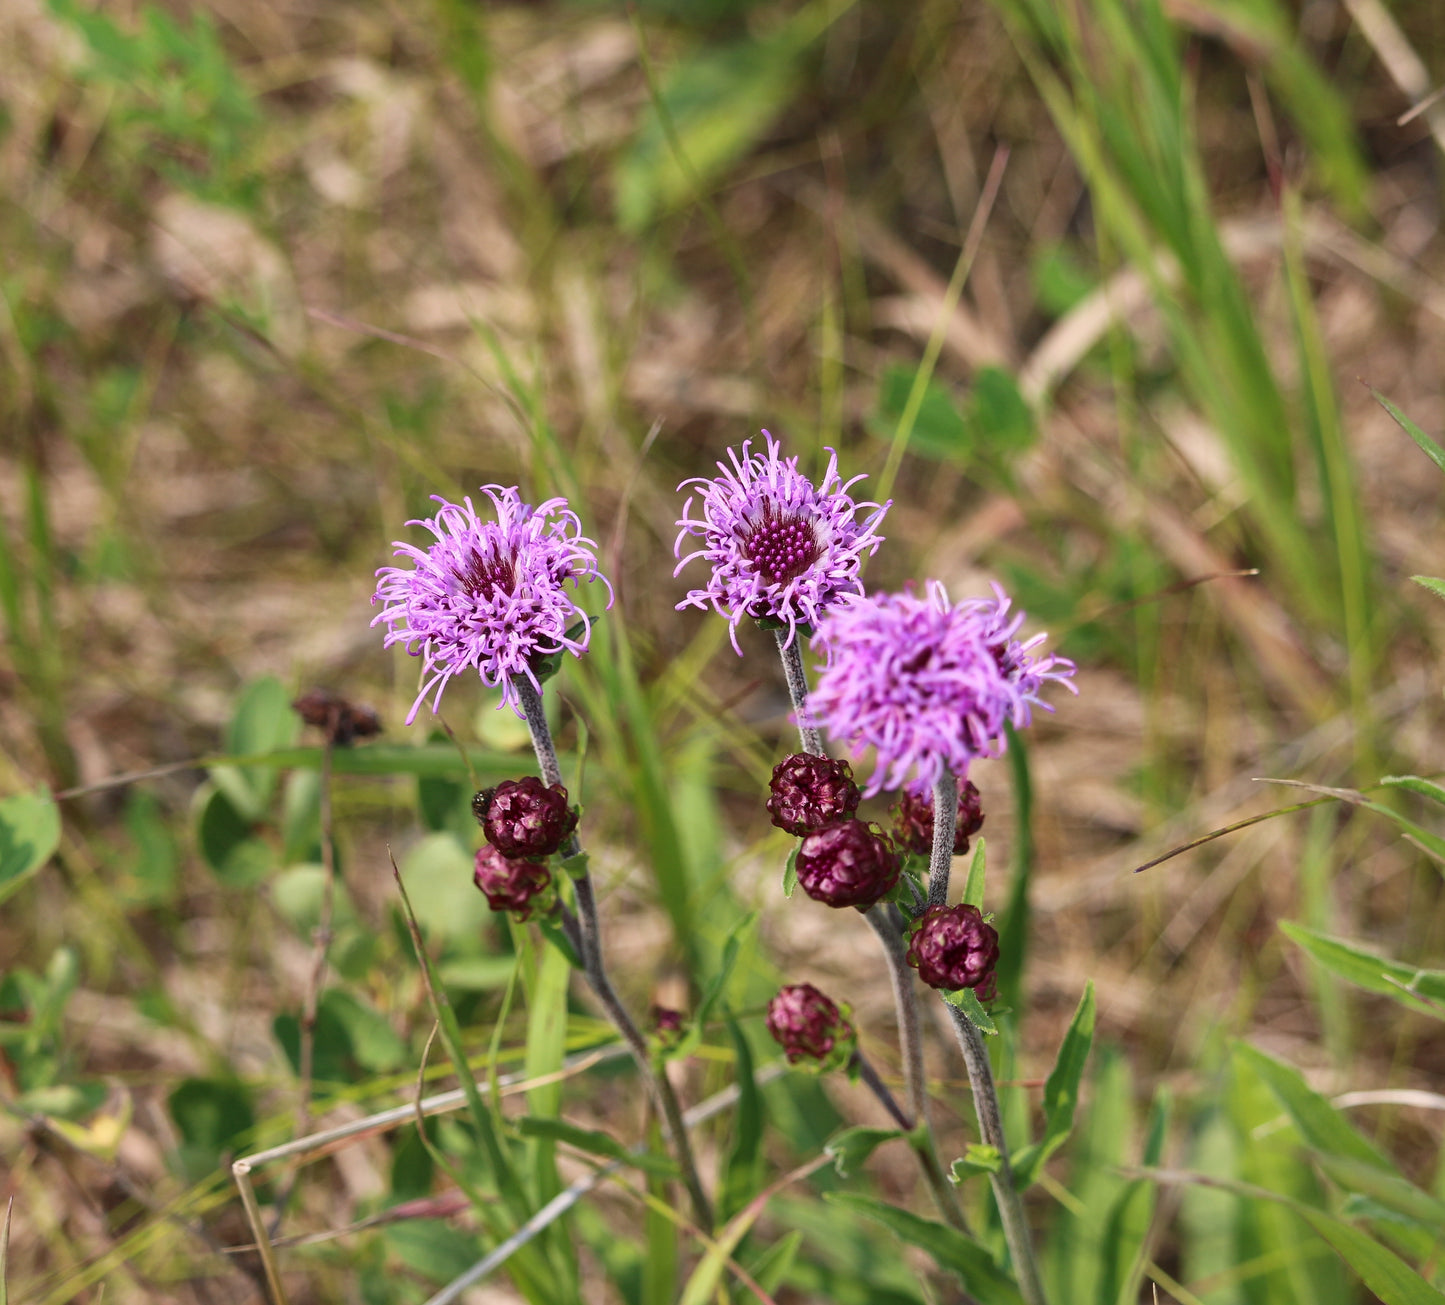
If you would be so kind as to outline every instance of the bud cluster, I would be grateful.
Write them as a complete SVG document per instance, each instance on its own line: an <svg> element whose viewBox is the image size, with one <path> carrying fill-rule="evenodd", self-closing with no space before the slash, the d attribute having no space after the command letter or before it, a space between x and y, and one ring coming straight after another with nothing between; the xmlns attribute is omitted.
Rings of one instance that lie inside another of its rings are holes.
<svg viewBox="0 0 1445 1305"><path fill-rule="evenodd" d="M476 853L474 880L493 910L514 912L519 920L526 920L534 912L549 914L557 902L552 874L545 861L560 850L578 824L578 811L568 805L568 791L560 784L545 785L537 776L525 776L476 793L471 808L488 842Z"/></svg>

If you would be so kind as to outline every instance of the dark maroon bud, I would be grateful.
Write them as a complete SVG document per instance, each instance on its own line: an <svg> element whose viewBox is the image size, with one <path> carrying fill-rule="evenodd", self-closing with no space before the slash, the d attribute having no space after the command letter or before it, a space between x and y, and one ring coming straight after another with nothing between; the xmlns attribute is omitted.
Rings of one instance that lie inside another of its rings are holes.
<svg viewBox="0 0 1445 1305"><path fill-rule="evenodd" d="M314 689L306 692L292 702L292 707L301 717L305 724L321 729L331 744L338 746L348 746L357 738L371 737L381 732L381 722L373 708L351 702L342 696L325 689Z"/></svg>
<svg viewBox="0 0 1445 1305"><path fill-rule="evenodd" d="M558 851L578 824L578 813L568 806L566 789L561 784L546 785L535 775L509 781L475 794L472 805L473 812L489 842L508 858L529 858L546 857Z"/></svg>
<svg viewBox="0 0 1445 1305"><path fill-rule="evenodd" d="M908 852L927 857L931 853L934 828L932 793L918 796L905 792L893 809L894 819L893 835L896 843ZM984 821L980 792L972 782L964 781L959 786L958 810L954 841L954 855L967 853L970 841L982 828Z"/></svg>
<svg viewBox="0 0 1445 1305"><path fill-rule="evenodd" d="M826 1069L845 1062L852 1053L856 1040L854 1029L846 1018L846 1007L843 1011L827 996L810 983L784 986L769 1004L766 1022L769 1033L784 1051L788 1061L815 1060Z"/></svg>
<svg viewBox="0 0 1445 1305"><path fill-rule="evenodd" d="M654 1034L660 1044L664 1047L675 1046L681 1039L685 1030L685 1018L682 1012L654 1004L652 1011Z"/></svg>
<svg viewBox="0 0 1445 1305"><path fill-rule="evenodd" d="M869 906L884 897L897 883L901 868L901 859L877 826L854 819L837 822L807 835L800 844L796 861L797 881L810 897L834 907Z"/></svg>
<svg viewBox="0 0 1445 1305"><path fill-rule="evenodd" d="M932 906L919 918L908 947L907 960L928 986L948 991L982 986L990 979L999 957L998 934L974 905Z"/></svg>
<svg viewBox="0 0 1445 1305"><path fill-rule="evenodd" d="M774 825L796 836L801 837L834 822L851 818L859 806L860 792L853 780L848 762L800 752L787 757L774 768L770 784L771 795L766 804Z"/></svg>
<svg viewBox="0 0 1445 1305"><path fill-rule="evenodd" d="M549 910L555 897L549 890L551 885L551 874L545 865L538 861L508 858L489 842L477 851L475 858L474 883L483 892L492 910L517 912L518 920L526 920L534 910Z"/></svg>

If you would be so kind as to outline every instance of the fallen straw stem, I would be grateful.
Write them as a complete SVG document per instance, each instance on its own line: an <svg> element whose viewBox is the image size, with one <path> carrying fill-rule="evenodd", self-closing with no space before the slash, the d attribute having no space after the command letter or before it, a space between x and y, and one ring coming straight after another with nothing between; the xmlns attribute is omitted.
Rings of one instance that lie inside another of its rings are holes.
<svg viewBox="0 0 1445 1305"><path fill-rule="evenodd" d="M597 1000L630 1049L657 1108L661 1113L699 1224L710 1231L713 1225L711 1204L703 1188L676 1095L666 1076L657 1072L648 1043L614 989L605 969L594 888L586 868L572 878L577 907L577 939L585 976ZM530 732L542 779L549 785L562 783L560 767L538 688L520 674L512 680ZM580 854L580 840L573 833L559 851L564 860Z"/></svg>

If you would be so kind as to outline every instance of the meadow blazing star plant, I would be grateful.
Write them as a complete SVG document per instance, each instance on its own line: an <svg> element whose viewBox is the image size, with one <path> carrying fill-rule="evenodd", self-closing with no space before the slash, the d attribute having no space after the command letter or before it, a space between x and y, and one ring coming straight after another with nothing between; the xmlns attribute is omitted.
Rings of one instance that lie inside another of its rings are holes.
<svg viewBox="0 0 1445 1305"><path fill-rule="evenodd" d="M405 644L410 655L423 657L422 685L405 721L410 725L429 694L433 714L451 677L473 669L485 685L502 690L501 704L525 715L517 684L523 680L539 691L538 661L564 652L576 656L587 650L591 624L574 599L580 583L600 580L613 600L610 582L598 571L594 541L582 535L578 518L559 497L533 507L521 500L517 487L481 486L495 508L495 521L480 520L469 496L459 506L433 495L440 507L435 517L407 522L427 528L436 540L424 549L400 540L394 544L396 556L409 558L414 565L381 568L372 602L383 607L372 623L389 626L384 645Z"/></svg>
<svg viewBox="0 0 1445 1305"><path fill-rule="evenodd" d="M735 630L745 617L788 631L782 644L792 648L800 628L806 633L846 594L862 594L861 565L884 541L876 529L892 503L856 502L847 492L862 476L842 481L833 450L823 480L816 485L797 469L797 456L783 458L778 441L765 429L766 452L753 453L751 439L728 451L729 465L719 461L720 477L687 479L678 488L697 488L684 507L673 554L680 559L673 574L700 558L713 567L708 585L692 590L678 607L712 608L729 620L732 646L741 655ZM696 540L702 546L683 556L684 544ZM691 516L694 501L699 502L701 516Z"/></svg>

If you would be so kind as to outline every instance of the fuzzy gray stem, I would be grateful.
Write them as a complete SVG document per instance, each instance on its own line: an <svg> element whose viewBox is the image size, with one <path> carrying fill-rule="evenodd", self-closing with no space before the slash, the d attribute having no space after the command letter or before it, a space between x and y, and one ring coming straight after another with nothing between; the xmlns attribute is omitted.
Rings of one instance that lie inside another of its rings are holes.
<svg viewBox="0 0 1445 1305"><path fill-rule="evenodd" d="M949 1006L949 1011L963 1056L972 1089L981 1135L984 1143L996 1149L999 1155L999 1168L990 1178L1022 1295L1028 1305L1046 1305L1021 1198L1014 1184L1007 1143L1003 1130L1000 1109L987 1049L980 1032L959 1009Z"/></svg>
<svg viewBox="0 0 1445 1305"><path fill-rule="evenodd" d="M797 720L801 745L804 752L822 756L826 755L820 731L811 721L807 713L808 688L801 654L800 639L795 629L789 641L789 632L781 629L774 632L784 670L790 697Z"/></svg>
<svg viewBox="0 0 1445 1305"><path fill-rule="evenodd" d="M646 1039L617 995L604 968L595 893L589 872L584 871L573 879L577 908L575 927L585 977L603 1010L628 1045L665 1124L699 1224L709 1231L713 1226L711 1205L701 1183L679 1103L666 1076L657 1072ZM562 784L560 767L539 691L525 676L515 676L512 681L530 730L541 774L547 784ZM559 851L564 859L579 853L581 844L574 833Z"/></svg>
<svg viewBox="0 0 1445 1305"><path fill-rule="evenodd" d="M914 1124L906 1127L914 1134L913 1145L940 1212L951 1225L966 1233L969 1227L953 1186L945 1177L938 1157L929 1115L923 1045L913 973L907 963L900 919L889 914L887 906L877 905L863 914L880 941L886 958L894 997L903 1062L905 1095Z"/></svg>
<svg viewBox="0 0 1445 1305"><path fill-rule="evenodd" d="M933 794L933 840L930 864L929 889L929 907L946 905L956 828L958 804L958 789L956 777L946 771L935 784Z"/></svg>

